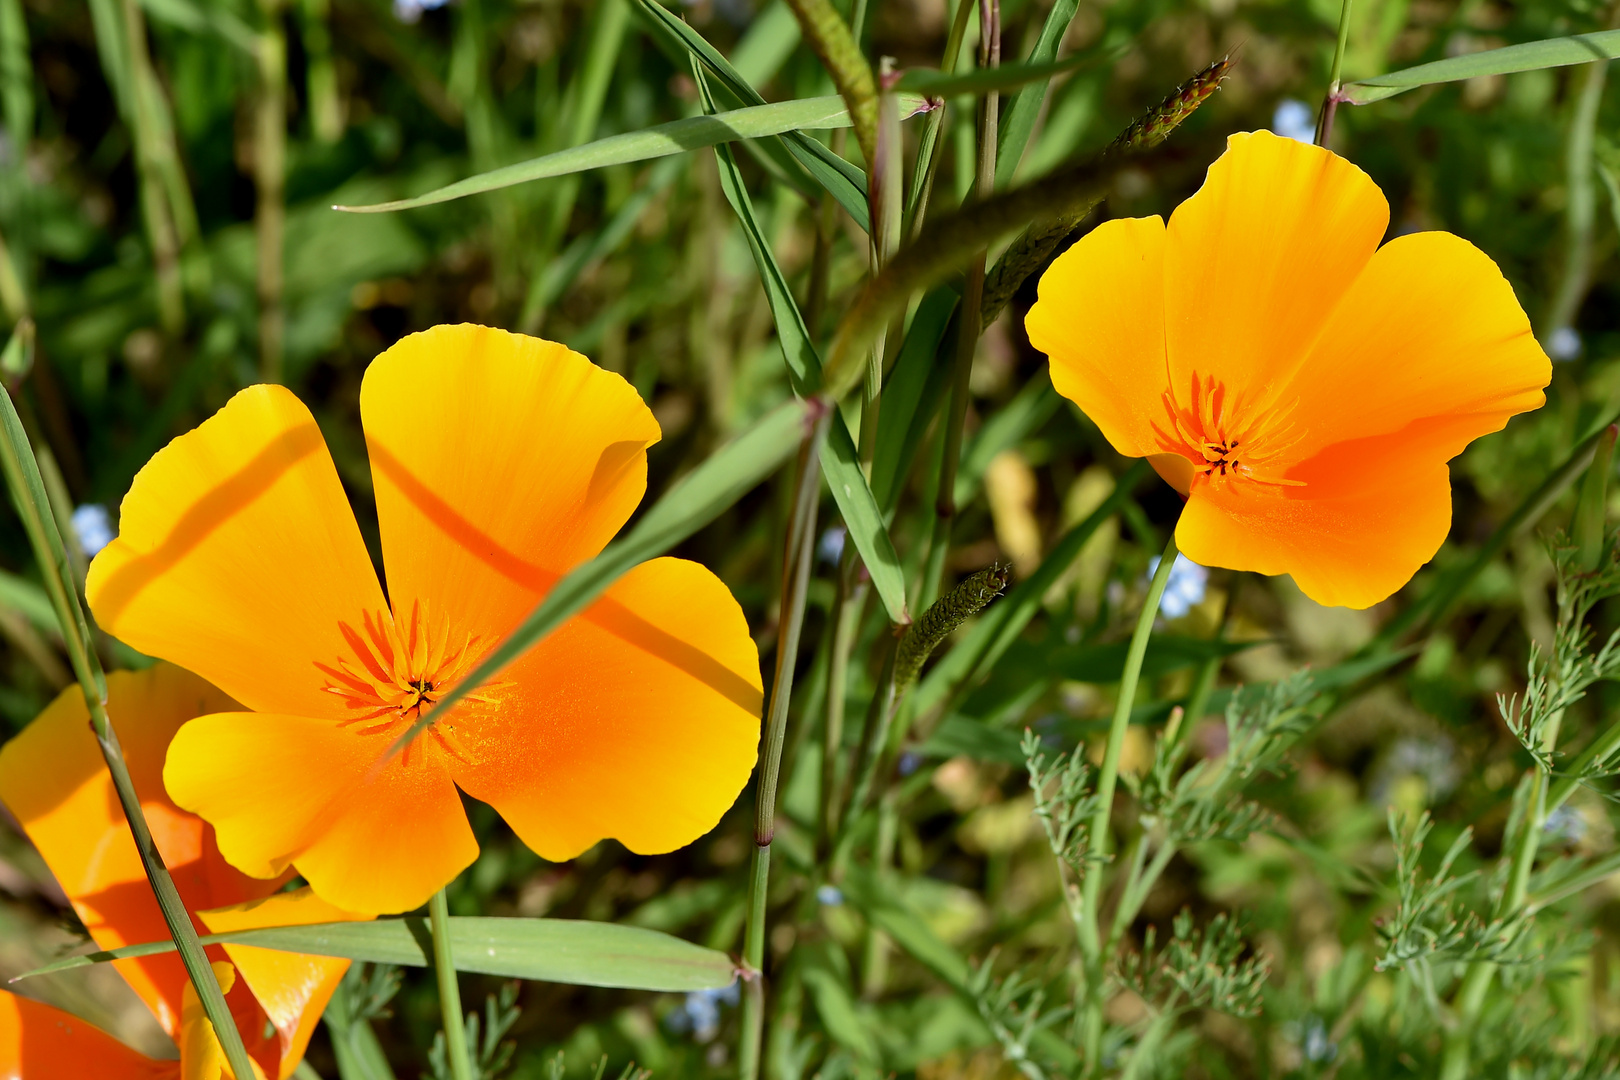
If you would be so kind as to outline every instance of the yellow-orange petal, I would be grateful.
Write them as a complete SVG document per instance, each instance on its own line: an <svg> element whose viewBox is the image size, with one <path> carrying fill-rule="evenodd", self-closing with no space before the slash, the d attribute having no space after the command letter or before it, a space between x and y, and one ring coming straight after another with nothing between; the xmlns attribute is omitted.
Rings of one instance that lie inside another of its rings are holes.
<svg viewBox="0 0 1620 1080"><path fill-rule="evenodd" d="M99 748L90 728L83 694L76 685L65 690L23 732L0 748L0 798L26 831L99 947L107 949L168 938L167 926L154 899ZM163 662L143 671L108 674L108 708L154 839L189 909L228 905L270 894L280 883L249 878L226 864L214 843L212 829L199 818L176 807L164 791L161 774L166 750L176 729L198 714L236 706L229 697L193 674ZM180 1000L186 977L178 957L168 954L113 962L171 1036L178 1031Z"/></svg>
<svg viewBox="0 0 1620 1080"><path fill-rule="evenodd" d="M1465 240L1445 232L1429 232L1402 236L1379 248L1345 296L1292 381L1290 393L1300 401L1293 419L1302 437L1293 450L1303 459L1336 442L1395 432L1423 419L1447 417L1452 437L1431 450L1442 461L1457 455L1472 439L1501 429L1512 415L1541 407L1552 364L1533 337L1528 319L1494 261Z"/></svg>
<svg viewBox="0 0 1620 1080"><path fill-rule="evenodd" d="M1388 223L1388 205L1377 185L1358 167L1324 149L1262 132L1231 134L1226 152L1210 167L1205 184L1171 214L1166 234L1164 301L1167 353L1171 384L1186 406L1192 375L1218 378L1248 411L1258 410L1284 385L1382 239Z"/></svg>
<svg viewBox="0 0 1620 1080"><path fill-rule="evenodd" d="M458 782L471 795L494 805L524 842L545 858L559 860L576 856L603 838L615 838L637 853L662 853L689 843L714 826L744 786L756 760L762 687L757 654L742 612L726 587L708 569L684 560L660 558L633 569L582 617L575 618L527 654L505 676L511 682L494 711L475 710L456 718L456 734L471 760L454 766Z"/></svg>
<svg viewBox="0 0 1620 1080"><path fill-rule="evenodd" d="M180 1035L177 1040L180 1052L179 1072L180 1080L236 1080L228 1065L212 1023L209 1019L193 986L189 982L185 988ZM257 1010L243 1010L243 992L232 993L236 982L236 972L230 963L216 960L211 966L239 1028L244 1017L238 1014L247 1011L255 1014L250 1019L259 1020L263 1016ZM266 1080L266 1074L258 1055L253 1054L254 1044L263 1040L252 1037L259 1032L252 1032L245 1035L255 1080Z"/></svg>
<svg viewBox="0 0 1620 1080"><path fill-rule="evenodd" d="M60 1010L0 989L0 1080L65 1080L81 1078L107 1080L171 1080L179 1075L177 1063L150 1060L92 1025Z"/></svg>
<svg viewBox="0 0 1620 1080"><path fill-rule="evenodd" d="M406 337L376 358L366 372L361 392L361 411L374 480L387 580L397 618L405 619L417 602L426 602L427 620L479 638L484 649L518 622L562 573L599 552L631 515L646 489L646 448L661 436L650 411L627 382L559 344L479 326L442 326Z"/></svg>
<svg viewBox="0 0 1620 1080"><path fill-rule="evenodd" d="M278 1058L271 1074L287 1080L303 1057L310 1038L330 998L349 966L349 960L231 944L222 946L278 1036ZM212 935L271 926L294 926L346 921L359 921L368 918L330 905L307 887L242 904L196 913Z"/></svg>
<svg viewBox="0 0 1620 1080"><path fill-rule="evenodd" d="M234 865L251 874L270 876L292 864L323 900L352 912L376 914L406 911L419 906L475 859L478 850L446 763L446 752L435 737L425 736L385 766L376 767L393 740L392 733L365 734L363 724L346 726L328 719L261 713L226 713L202 717L183 725L170 746L163 779L174 802L213 823L221 852Z"/></svg>
<svg viewBox="0 0 1620 1080"><path fill-rule="evenodd" d="M156 454L138 474L121 507L119 537L98 554L89 571L87 594L97 620L111 633L140 650L195 671L251 709L336 716L341 710L313 661L348 654L340 623L383 608L383 595L321 434L308 410L285 387L262 385L243 390L215 415Z"/></svg>
<svg viewBox="0 0 1620 1080"><path fill-rule="evenodd" d="M1078 406L1098 427L1116 450L1128 457L1145 457L1165 449L1155 427L1164 427L1168 417L1162 398L1169 387L1165 358L1165 225L1158 216L1138 219L1117 219L1098 226L1057 258L1039 280L1037 301L1025 319L1031 343L1050 357L1053 386Z"/></svg>
<svg viewBox="0 0 1620 1080"><path fill-rule="evenodd" d="M1196 483L1175 531L1178 544L1189 559L1202 564L1273 575L1290 574L1305 594L1321 604L1364 608L1390 597L1433 555L1448 534L1451 516L1450 472L1436 448L1452 437L1443 424L1420 423L1392 434L1334 444L1288 474L1304 486L1283 487L1236 481L1220 485Z"/></svg>

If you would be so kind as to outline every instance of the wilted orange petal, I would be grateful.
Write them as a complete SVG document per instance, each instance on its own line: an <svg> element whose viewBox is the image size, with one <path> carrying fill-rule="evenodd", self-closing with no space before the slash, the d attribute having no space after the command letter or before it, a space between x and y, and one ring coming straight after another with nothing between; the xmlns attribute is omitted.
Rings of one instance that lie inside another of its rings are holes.
<svg viewBox="0 0 1620 1080"><path fill-rule="evenodd" d="M88 1023L55 1008L0 990L0 1080L171 1080L179 1075L179 1063L150 1060Z"/></svg>
<svg viewBox="0 0 1620 1080"><path fill-rule="evenodd" d="M454 648L469 634L486 650L525 615L558 576L597 553L627 520L645 492L645 448L659 439L659 427L637 393L622 377L597 367L562 345L479 326L443 326L406 337L374 360L363 378L361 406L376 493L387 579L397 620L404 622L420 600L434 632L449 631Z"/></svg>
<svg viewBox="0 0 1620 1080"><path fill-rule="evenodd" d="M1166 413L1161 398L1169 388L1165 361L1164 284L1165 227L1162 218L1115 219L1097 227L1057 258L1039 280L1039 298L1026 317L1026 328L1033 346L1050 356L1052 384L1090 418L1119 453L1133 457L1151 456L1163 448L1154 428L1166 424Z"/></svg>
<svg viewBox="0 0 1620 1080"><path fill-rule="evenodd" d="M762 689L757 653L741 610L723 583L702 566L681 559L661 558L639 566L619 580L585 617L575 618L529 653L502 677L511 681L493 714L477 710L456 720L457 735L473 762L455 766L458 781L470 794L494 805L526 844L548 860L570 859L603 838L615 838L637 853L664 853L691 842L714 826L744 786L756 759Z"/></svg>
<svg viewBox="0 0 1620 1080"><path fill-rule="evenodd" d="M264 948L228 944L223 947L279 1036L279 1079L286 1080L301 1061L316 1023L351 962L345 959L286 952ZM308 887L235 906L196 913L211 934L276 926L293 926L367 919L324 902Z"/></svg>
<svg viewBox="0 0 1620 1080"><path fill-rule="evenodd" d="M167 926L153 896L91 727L82 692L75 686L66 690L19 735L0 749L0 798L22 824L99 947L107 949L168 938ZM200 819L173 806L162 785L163 756L176 729L197 714L236 706L228 697L193 674L162 662L142 672L117 671L107 676L109 710L156 843L186 904L192 909L233 904L273 893L280 883L249 878L226 864L214 844L212 829ZM115 961L115 965L172 1036L178 1031L180 1000L186 977L178 957L169 954Z"/></svg>
<svg viewBox="0 0 1620 1080"><path fill-rule="evenodd" d="M322 436L308 410L284 387L265 385L244 389L213 417L158 452L137 475L121 506L120 535L94 559L86 589L95 617L105 629L141 651L173 661L205 677L250 709L336 716L341 710L313 661L348 654L339 624L384 607L382 593Z"/></svg>
<svg viewBox="0 0 1620 1080"><path fill-rule="evenodd" d="M1169 378L1177 394L1185 397L1192 375L1217 376L1242 404L1255 408L1281 387L1321 331L1334 307L1371 257L1388 225L1388 205L1374 182L1361 169L1324 149L1262 132L1229 135L1227 151L1210 167L1204 186L1174 211L1166 229L1164 304Z"/></svg>
<svg viewBox="0 0 1620 1080"><path fill-rule="evenodd" d="M1188 558L1205 565L1277 575L1290 574L1305 594L1321 604L1365 608L1392 595L1436 552L1450 529L1451 509L1449 470L1436 448L1451 436L1439 425L1419 425L1394 434L1335 445L1289 473L1305 486L1275 487L1239 482L1196 486L1176 528L1177 543Z"/></svg>
<svg viewBox="0 0 1620 1080"><path fill-rule="evenodd" d="M345 726L330 720L262 713L226 713L198 718L182 727L170 747L164 779L174 801L214 823L221 851L233 864L253 874L274 875L292 863L322 898L352 912L377 913L405 911L420 905L476 858L477 848L437 739L426 735L382 769L375 768L393 740L388 734L363 734L361 725Z"/></svg>
<svg viewBox="0 0 1620 1080"><path fill-rule="evenodd" d="M1437 445L1432 452L1442 462L1456 455L1474 438L1501 429L1512 415L1541 407L1552 364L1533 337L1529 321L1495 263L1467 241L1448 233L1432 232L1402 236L1380 248L1344 298L1293 381L1292 393L1300 399L1295 421L1303 437L1294 450L1303 458L1337 442L1394 432L1425 418L1451 417L1452 440Z"/></svg>

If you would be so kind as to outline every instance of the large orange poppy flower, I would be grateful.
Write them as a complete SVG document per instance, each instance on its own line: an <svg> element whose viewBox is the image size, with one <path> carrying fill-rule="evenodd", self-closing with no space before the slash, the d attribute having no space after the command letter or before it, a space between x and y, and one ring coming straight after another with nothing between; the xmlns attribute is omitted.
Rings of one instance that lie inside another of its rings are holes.
<svg viewBox="0 0 1620 1080"><path fill-rule="evenodd" d="M1119 453L1148 460L1188 500L1175 532L1180 550L1200 564L1292 576L1305 593L1320 603L1365 608L1392 595L1435 553L1450 528L1449 462L1474 438L1501 429L1512 415L1540 407L1551 369L1511 288L1489 257L1455 235L1436 231L1401 236L1380 247L1390 216L1383 194L1362 170L1325 149L1259 132L1233 135L1200 190L1170 216L1109 221L1082 238L1048 268L1026 322L1032 344L1050 356L1053 383L1091 418Z"/></svg>
<svg viewBox="0 0 1620 1080"><path fill-rule="evenodd" d="M169 936L91 729L81 690L67 688L27 729L0 749L0 800L20 822L100 949L164 940ZM205 821L176 807L164 792L161 775L166 748L182 723L201 714L239 706L193 674L161 663L143 672L117 672L108 676L109 708L155 842L200 933L358 919L303 889L281 893L286 880L250 878L226 864ZM223 1054L175 953L112 962L181 1050L179 1061L154 1061L71 1015L11 993L0 993L0 1079L9 1080L180 1078L184 1080L217 1080L224 1068ZM230 945L207 949L249 1054L264 1076L285 1080L299 1064L318 1018L350 963L344 960Z"/></svg>
<svg viewBox="0 0 1620 1080"><path fill-rule="evenodd" d="M360 396L389 592L385 597L320 432L307 409L285 388L265 385L242 390L219 413L153 456L122 502L120 536L93 561L86 591L100 625L135 647L198 672L253 711L211 714L186 724L170 749L164 779L175 801L214 824L224 857L249 874L271 878L292 864L324 899L354 911L395 912L420 906L478 854L457 788L494 806L524 842L547 860L569 859L609 836L641 854L675 850L710 829L740 793L756 758L762 689L757 652L740 608L719 578L695 563L663 557L634 568L587 608L379 768L391 744L521 621L562 575L601 551L643 498L647 449L661 434L654 417L628 382L557 344L474 326L443 326L405 338L369 365Z"/></svg>

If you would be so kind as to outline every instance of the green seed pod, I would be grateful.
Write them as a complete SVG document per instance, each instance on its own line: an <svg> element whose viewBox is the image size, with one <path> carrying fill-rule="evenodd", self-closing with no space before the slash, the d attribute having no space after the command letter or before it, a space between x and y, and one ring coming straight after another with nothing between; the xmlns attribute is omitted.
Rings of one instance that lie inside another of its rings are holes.
<svg viewBox="0 0 1620 1080"><path fill-rule="evenodd" d="M894 670L894 685L898 688L906 686L915 679L922 665L940 644L969 618L980 611L1005 589L1010 579L1010 568L1001 564L994 565L975 573L929 607L922 617L910 626L899 643Z"/></svg>

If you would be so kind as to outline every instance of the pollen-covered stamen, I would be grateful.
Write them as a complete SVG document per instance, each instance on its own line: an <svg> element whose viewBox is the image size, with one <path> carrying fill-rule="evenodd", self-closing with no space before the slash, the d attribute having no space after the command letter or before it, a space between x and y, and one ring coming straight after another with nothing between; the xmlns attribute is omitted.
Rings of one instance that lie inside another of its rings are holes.
<svg viewBox="0 0 1620 1080"><path fill-rule="evenodd" d="M317 662L315 666L328 678L323 690L340 698L352 714L340 722L346 725L367 724L359 730L367 734L386 732L405 723L412 723L425 714L468 672L482 653L479 638L465 634L454 640L447 625L429 618L425 603L417 601L405 619L396 621L385 612L363 612L360 630L345 622L338 626L352 653L329 664ZM491 706L507 683L486 684L462 699L466 707ZM454 725L447 722L429 728L443 746L458 756L465 756L454 740Z"/></svg>
<svg viewBox="0 0 1620 1080"><path fill-rule="evenodd" d="M1185 405L1171 390L1161 395L1169 424L1165 427L1153 425L1163 450L1191 458L1198 473L1213 484L1239 478L1269 485L1302 486L1303 482L1282 477L1292 460L1287 453L1302 437L1289 418L1293 405L1250 417L1242 400L1230 398L1224 385L1212 378L1202 378L1195 373L1191 378Z"/></svg>

